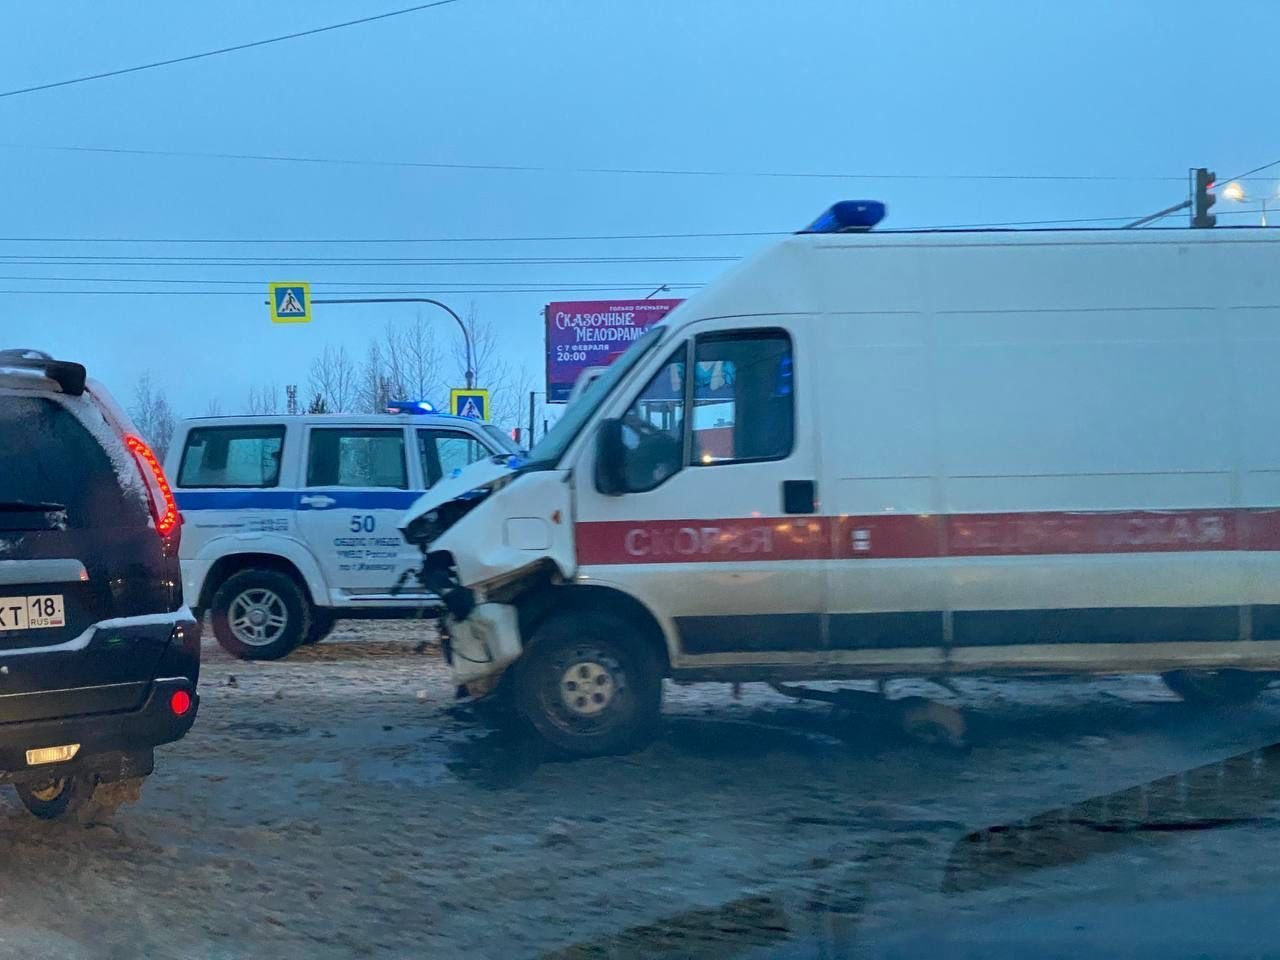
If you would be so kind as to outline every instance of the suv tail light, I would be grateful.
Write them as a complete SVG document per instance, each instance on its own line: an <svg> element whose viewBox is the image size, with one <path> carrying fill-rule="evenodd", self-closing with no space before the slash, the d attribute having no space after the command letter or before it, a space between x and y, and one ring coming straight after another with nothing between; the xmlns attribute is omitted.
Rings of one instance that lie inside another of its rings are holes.
<svg viewBox="0 0 1280 960"><path fill-rule="evenodd" d="M176 550L182 519L175 499L162 467L149 446L142 439L129 434L125 439L125 444L138 462L149 496L149 501L157 532Z"/></svg>

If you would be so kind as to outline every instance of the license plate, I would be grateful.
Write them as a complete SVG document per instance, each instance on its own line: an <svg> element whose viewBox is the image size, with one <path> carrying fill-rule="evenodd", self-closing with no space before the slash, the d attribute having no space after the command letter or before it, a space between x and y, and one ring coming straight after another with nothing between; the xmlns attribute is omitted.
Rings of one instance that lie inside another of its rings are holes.
<svg viewBox="0 0 1280 960"><path fill-rule="evenodd" d="M65 627L64 603L62 594L9 597L0 597L0 631L56 628Z"/></svg>

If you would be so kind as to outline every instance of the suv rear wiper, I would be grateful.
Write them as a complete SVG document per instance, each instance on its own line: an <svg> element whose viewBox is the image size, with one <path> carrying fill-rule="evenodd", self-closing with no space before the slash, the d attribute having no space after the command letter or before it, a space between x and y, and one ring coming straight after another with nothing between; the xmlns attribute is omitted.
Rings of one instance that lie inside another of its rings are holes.
<svg viewBox="0 0 1280 960"><path fill-rule="evenodd" d="M43 512L66 511L66 504L50 502L13 500L15 501L0 501L0 511L7 512Z"/></svg>

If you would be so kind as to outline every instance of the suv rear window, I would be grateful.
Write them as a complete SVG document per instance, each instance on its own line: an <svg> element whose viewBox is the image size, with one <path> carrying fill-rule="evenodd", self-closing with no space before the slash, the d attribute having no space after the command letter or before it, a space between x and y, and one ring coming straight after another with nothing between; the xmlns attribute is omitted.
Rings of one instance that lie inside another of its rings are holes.
<svg viewBox="0 0 1280 960"><path fill-rule="evenodd" d="M151 522L148 508L140 493L123 488L115 466L101 445L74 414L57 402L45 397L0 395L0 454L4 459L4 468L0 472L0 529L17 529L10 521L21 523L22 504L57 504L65 507L67 525L72 528L144 526ZM121 456L129 456L121 447Z"/></svg>
<svg viewBox="0 0 1280 960"><path fill-rule="evenodd" d="M278 486L285 430L282 425L245 425L243 426L203 427L192 429L187 436L178 476L178 487L253 487L262 488Z"/></svg>

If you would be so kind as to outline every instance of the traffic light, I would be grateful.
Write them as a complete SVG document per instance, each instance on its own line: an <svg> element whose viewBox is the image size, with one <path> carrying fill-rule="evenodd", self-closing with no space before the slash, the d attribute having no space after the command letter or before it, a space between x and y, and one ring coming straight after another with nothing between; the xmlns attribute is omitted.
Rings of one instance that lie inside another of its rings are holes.
<svg viewBox="0 0 1280 960"><path fill-rule="evenodd" d="M1216 225L1216 217L1208 212L1217 199L1210 191L1214 185L1215 174L1205 168L1198 168L1194 170L1195 185L1193 207L1192 228L1209 228Z"/></svg>

